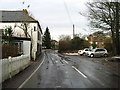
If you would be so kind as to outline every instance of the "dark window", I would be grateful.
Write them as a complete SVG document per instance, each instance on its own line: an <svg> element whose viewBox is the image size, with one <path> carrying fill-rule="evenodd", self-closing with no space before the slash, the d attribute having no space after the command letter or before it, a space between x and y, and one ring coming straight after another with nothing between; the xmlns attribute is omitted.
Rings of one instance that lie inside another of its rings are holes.
<svg viewBox="0 0 120 90"><path fill-rule="evenodd" d="M89 49L84 50L87 51L89 51Z"/></svg>
<svg viewBox="0 0 120 90"><path fill-rule="evenodd" d="M99 52L99 49L98 49L96 50L95 51L95 52Z"/></svg>
<svg viewBox="0 0 120 90"><path fill-rule="evenodd" d="M38 32L38 39L39 41L41 37L39 31Z"/></svg>
<svg viewBox="0 0 120 90"><path fill-rule="evenodd" d="M100 51L106 51L104 49L100 49Z"/></svg>
<svg viewBox="0 0 120 90"><path fill-rule="evenodd" d="M104 49L103 49L98 49L94 52L105 51Z"/></svg>
<svg viewBox="0 0 120 90"><path fill-rule="evenodd" d="M36 27L34 25L34 31L36 31Z"/></svg>

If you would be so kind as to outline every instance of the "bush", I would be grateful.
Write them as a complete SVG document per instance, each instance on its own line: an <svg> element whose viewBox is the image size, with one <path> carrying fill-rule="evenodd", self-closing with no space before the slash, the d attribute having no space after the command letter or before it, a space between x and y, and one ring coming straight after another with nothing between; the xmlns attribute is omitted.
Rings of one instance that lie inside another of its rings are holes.
<svg viewBox="0 0 120 90"><path fill-rule="evenodd" d="M85 40L80 38L81 37L75 37L72 39L63 39L59 41L59 50L58 51L62 53L63 52L76 52L80 49L82 49L86 47L89 47L90 46L89 42Z"/></svg>
<svg viewBox="0 0 120 90"><path fill-rule="evenodd" d="M110 54L112 51L112 43L105 43L105 47L108 51Z"/></svg>
<svg viewBox="0 0 120 90"><path fill-rule="evenodd" d="M68 41L59 41L59 52L62 52L60 53L65 52L69 50L70 50L70 42Z"/></svg>

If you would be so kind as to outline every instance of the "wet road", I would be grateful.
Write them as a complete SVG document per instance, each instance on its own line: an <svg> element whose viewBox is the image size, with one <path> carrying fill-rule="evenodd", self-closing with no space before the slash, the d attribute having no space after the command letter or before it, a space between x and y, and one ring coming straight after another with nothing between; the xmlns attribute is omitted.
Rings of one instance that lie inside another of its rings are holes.
<svg viewBox="0 0 120 90"><path fill-rule="evenodd" d="M120 88L120 76L115 74L114 71L112 71L108 68L98 63L96 63L91 60L88 60L92 58L89 58L77 56L65 56L58 54L54 52L45 52L44 55L45 56L43 62L39 66L25 82L23 82L19 88Z"/></svg>

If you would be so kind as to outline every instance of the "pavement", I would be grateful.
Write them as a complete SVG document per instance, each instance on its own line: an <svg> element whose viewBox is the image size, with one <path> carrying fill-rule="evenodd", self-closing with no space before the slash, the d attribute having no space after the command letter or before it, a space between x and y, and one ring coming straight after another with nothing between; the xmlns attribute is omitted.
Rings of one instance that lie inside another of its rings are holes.
<svg viewBox="0 0 120 90"><path fill-rule="evenodd" d="M39 56L38 57L36 61L31 61L30 67L29 65L27 68L20 72L10 79L7 80L2 83L2 87L3 89L8 88L8 89L11 88L17 88L30 76L39 65L42 61L43 59L44 54L43 53Z"/></svg>

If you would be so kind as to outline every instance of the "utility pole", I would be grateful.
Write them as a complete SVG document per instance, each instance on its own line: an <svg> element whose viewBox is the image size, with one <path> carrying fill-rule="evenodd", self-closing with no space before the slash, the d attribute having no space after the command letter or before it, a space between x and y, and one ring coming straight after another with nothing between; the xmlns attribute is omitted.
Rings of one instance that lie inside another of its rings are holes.
<svg viewBox="0 0 120 90"><path fill-rule="evenodd" d="M75 27L73 23L73 39L75 36Z"/></svg>

